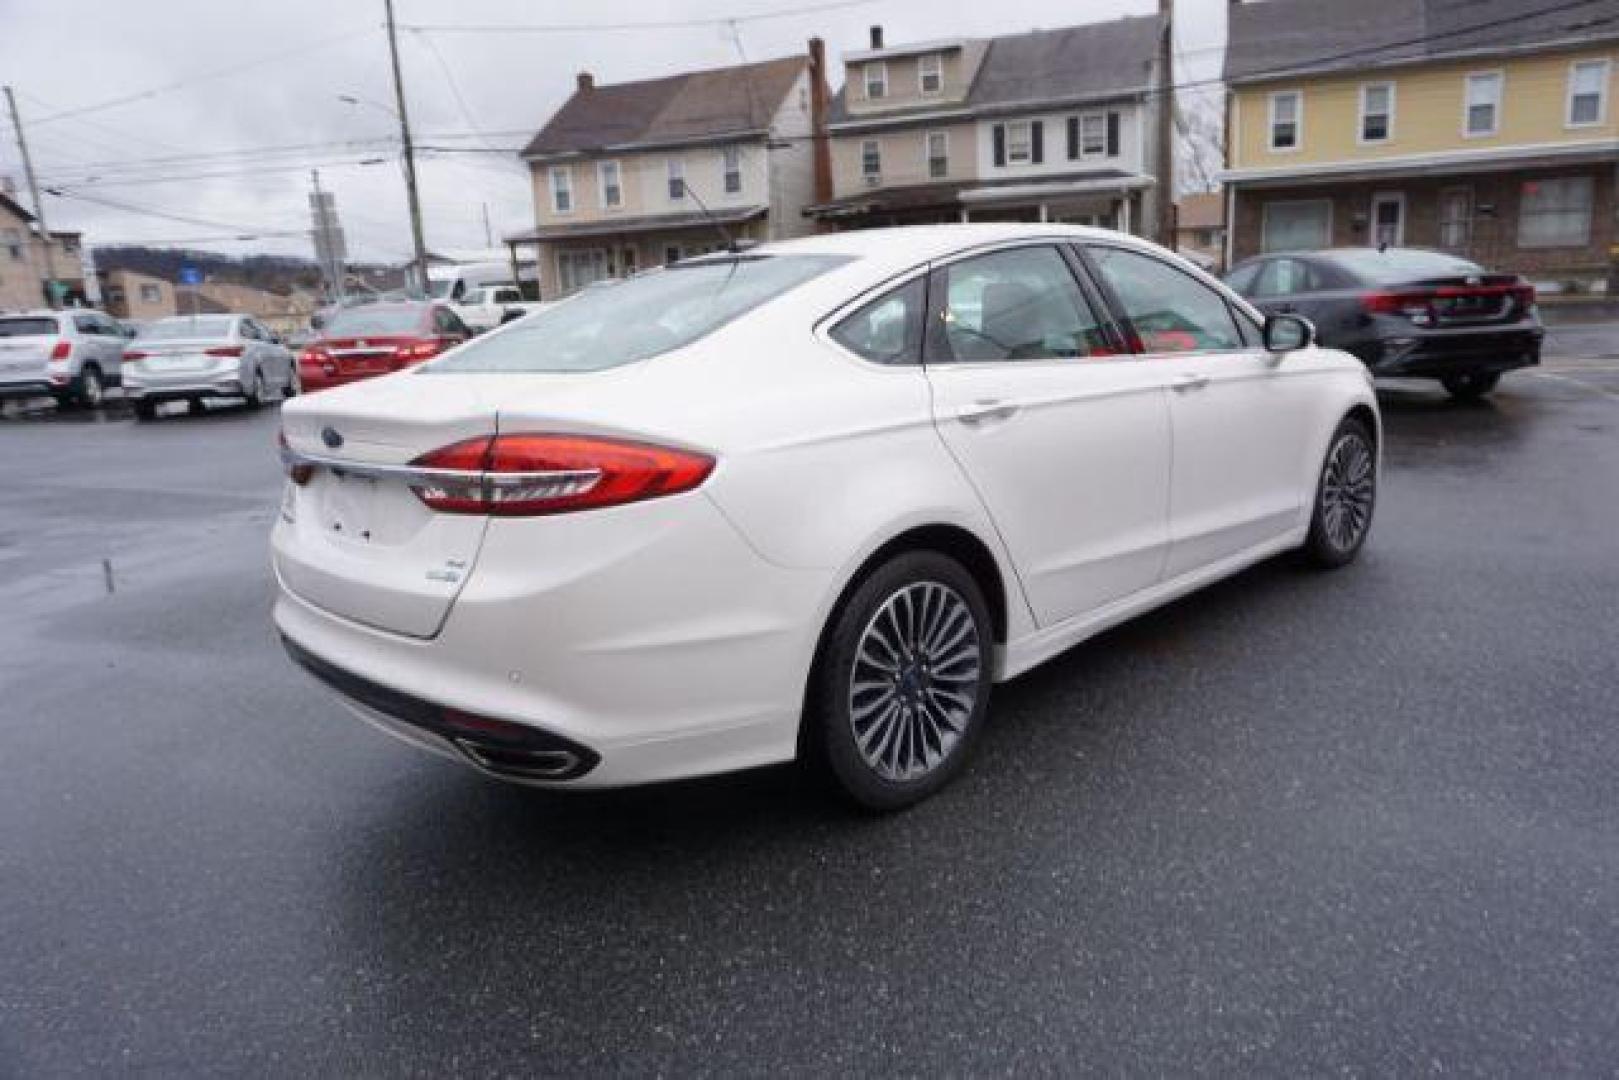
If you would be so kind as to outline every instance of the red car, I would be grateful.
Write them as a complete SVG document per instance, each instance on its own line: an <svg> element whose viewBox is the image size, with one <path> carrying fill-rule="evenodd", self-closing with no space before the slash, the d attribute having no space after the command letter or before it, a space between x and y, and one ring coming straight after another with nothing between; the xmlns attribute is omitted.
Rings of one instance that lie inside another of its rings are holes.
<svg viewBox="0 0 1619 1080"><path fill-rule="evenodd" d="M393 372L425 361L472 337L471 331L447 305L426 300L369 304L343 309L330 319L317 339L307 345L298 358L302 391L312 392Z"/></svg>

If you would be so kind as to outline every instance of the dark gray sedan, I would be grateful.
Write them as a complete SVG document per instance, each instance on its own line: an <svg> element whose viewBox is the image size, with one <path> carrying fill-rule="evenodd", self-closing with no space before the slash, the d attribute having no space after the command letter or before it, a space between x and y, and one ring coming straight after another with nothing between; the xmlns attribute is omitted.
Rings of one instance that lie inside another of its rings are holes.
<svg viewBox="0 0 1619 1080"><path fill-rule="evenodd" d="M1438 378L1453 397L1472 400L1492 392L1505 371L1538 364L1544 332L1536 310L1534 287L1518 275L1490 273L1470 261L1435 251L1393 248L1354 248L1262 255L1240 263L1227 275L1227 283L1266 313L1295 313L1314 322L1321 344L1353 353L1379 376Z"/></svg>

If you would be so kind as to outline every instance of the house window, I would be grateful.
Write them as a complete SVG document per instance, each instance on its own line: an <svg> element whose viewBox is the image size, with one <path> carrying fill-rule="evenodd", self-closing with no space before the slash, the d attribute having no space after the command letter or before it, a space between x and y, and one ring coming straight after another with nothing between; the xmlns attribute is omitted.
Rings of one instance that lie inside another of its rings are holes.
<svg viewBox="0 0 1619 1080"><path fill-rule="evenodd" d="M1012 164L1028 164L1032 159L1031 122L1019 121L1005 125L1006 137L1006 160Z"/></svg>
<svg viewBox="0 0 1619 1080"><path fill-rule="evenodd" d="M615 161L604 161L599 164L599 181L601 197L601 205L605 208L614 208L622 205L622 192L619 163Z"/></svg>
<svg viewBox="0 0 1619 1080"><path fill-rule="evenodd" d="M1605 114L1606 87L1609 81L1610 65L1608 59L1576 62L1570 68L1568 92L1567 121L1568 126L1588 126L1602 124Z"/></svg>
<svg viewBox="0 0 1619 1080"><path fill-rule="evenodd" d="M139 298L142 303L161 303L161 289L159 285L150 283L144 283L139 286Z"/></svg>
<svg viewBox="0 0 1619 1080"><path fill-rule="evenodd" d="M1107 153L1107 118L1105 114L1085 114L1080 120L1080 155L1085 158L1103 156Z"/></svg>
<svg viewBox="0 0 1619 1080"><path fill-rule="evenodd" d="M22 233L20 229L9 228L0 233L0 237L6 247L11 258L19 261L23 259Z"/></svg>
<svg viewBox="0 0 1619 1080"><path fill-rule="evenodd" d="M935 179L947 177L949 171L948 156L948 134L942 131L926 133L926 152L929 177Z"/></svg>
<svg viewBox="0 0 1619 1080"><path fill-rule="evenodd" d="M1499 128L1499 116L1502 92L1503 76L1501 72L1488 72L1468 75L1466 81L1466 109L1464 121L1464 132L1467 137L1489 136L1496 134Z"/></svg>
<svg viewBox="0 0 1619 1080"><path fill-rule="evenodd" d="M1518 244L1522 248L1575 247L1589 244L1593 197L1593 181L1589 175L1525 181L1521 189Z"/></svg>
<svg viewBox="0 0 1619 1080"><path fill-rule="evenodd" d="M1275 93L1269 97L1269 115L1270 147L1271 151L1287 151L1297 149L1301 142L1302 91L1293 90Z"/></svg>
<svg viewBox="0 0 1619 1080"><path fill-rule="evenodd" d="M1394 101L1394 87L1392 83L1364 84L1360 92L1360 142L1365 143L1379 143L1388 141L1393 133Z"/></svg>
<svg viewBox="0 0 1619 1080"><path fill-rule="evenodd" d="M740 149L736 147L727 147L722 150L723 172L723 190L729 194L739 193L742 189Z"/></svg>
<svg viewBox="0 0 1619 1080"><path fill-rule="evenodd" d="M1469 187L1447 188L1440 193L1440 245L1445 248L1464 251L1468 248L1471 240L1472 202L1472 192Z"/></svg>
<svg viewBox="0 0 1619 1080"><path fill-rule="evenodd" d="M549 174L554 213L562 214L570 212L572 208L571 172L568 167L553 167Z"/></svg>
<svg viewBox="0 0 1619 1080"><path fill-rule="evenodd" d="M668 198L672 201L683 201L686 193L684 178L684 161L679 158L672 157L667 160L667 182Z"/></svg>
<svg viewBox="0 0 1619 1080"><path fill-rule="evenodd" d="M606 253L601 249L562 250L557 254L559 282L563 293L571 293L595 281L603 279L610 275Z"/></svg>
<svg viewBox="0 0 1619 1080"><path fill-rule="evenodd" d="M881 149L879 140L864 140L861 146L861 169L863 177L869 182L874 182L881 176Z"/></svg>
<svg viewBox="0 0 1619 1080"><path fill-rule="evenodd" d="M925 54L919 58L919 80L920 92L924 95L938 94L942 89L942 58L940 54Z"/></svg>
<svg viewBox="0 0 1619 1080"><path fill-rule="evenodd" d="M885 62L878 61L864 64L864 77L866 97L872 100L878 100L886 97L887 87L887 71Z"/></svg>
<svg viewBox="0 0 1619 1080"><path fill-rule="evenodd" d="M1262 215L1262 251L1270 252L1313 250L1326 247L1330 244L1331 224L1331 201L1326 199L1273 201L1264 204Z"/></svg>
<svg viewBox="0 0 1619 1080"><path fill-rule="evenodd" d="M678 246L670 245L665 248L664 256L666 265L671 265L679 261L681 257L681 250Z"/></svg>

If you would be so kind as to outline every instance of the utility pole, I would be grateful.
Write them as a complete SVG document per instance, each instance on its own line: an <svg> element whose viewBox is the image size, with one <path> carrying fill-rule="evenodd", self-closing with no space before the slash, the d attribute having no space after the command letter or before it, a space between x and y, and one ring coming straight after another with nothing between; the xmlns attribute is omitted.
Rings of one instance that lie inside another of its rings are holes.
<svg viewBox="0 0 1619 1080"><path fill-rule="evenodd" d="M428 287L427 262L416 174L413 143L411 136L397 44L393 0L385 0L386 22L397 107L397 113L400 124L404 170L411 223L415 271L419 289L425 294Z"/></svg>
<svg viewBox="0 0 1619 1080"><path fill-rule="evenodd" d="M1174 162L1175 78L1173 62L1174 0L1158 0L1162 24L1158 64L1160 74L1158 132L1158 174L1159 212L1157 216L1158 243L1174 251L1176 241Z"/></svg>
<svg viewBox="0 0 1619 1080"><path fill-rule="evenodd" d="M486 201L482 205L482 217L486 240L486 247L493 249L493 239L489 215L488 205Z"/></svg>
<svg viewBox="0 0 1619 1080"><path fill-rule="evenodd" d="M50 309L58 309L59 303L55 286L54 255L51 245L51 237L20 118L12 87L7 85L4 89L13 124L27 183L29 187L39 234L44 248L46 274L43 288Z"/></svg>

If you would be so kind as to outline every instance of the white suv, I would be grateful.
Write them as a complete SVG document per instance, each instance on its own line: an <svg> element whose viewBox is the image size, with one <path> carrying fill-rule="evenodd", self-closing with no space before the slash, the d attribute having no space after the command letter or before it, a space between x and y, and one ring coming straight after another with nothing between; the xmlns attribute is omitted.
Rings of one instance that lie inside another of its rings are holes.
<svg viewBox="0 0 1619 1080"><path fill-rule="evenodd" d="M54 396L60 406L82 405L93 408L101 404L106 386L118 379L126 338L123 328L108 315L88 309L56 312L46 311L0 316L0 397Z"/></svg>

